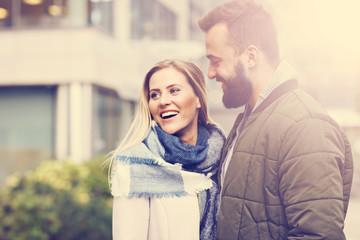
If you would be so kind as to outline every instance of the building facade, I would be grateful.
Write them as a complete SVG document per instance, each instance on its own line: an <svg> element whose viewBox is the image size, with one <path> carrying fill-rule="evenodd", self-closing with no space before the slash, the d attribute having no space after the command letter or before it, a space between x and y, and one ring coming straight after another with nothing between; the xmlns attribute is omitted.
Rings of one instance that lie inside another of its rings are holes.
<svg viewBox="0 0 360 240"><path fill-rule="evenodd" d="M10 173L31 169L45 159L70 160L76 162L81 162L99 155L105 155L115 148L129 128L140 93L141 84L148 69L160 60L171 58L190 60L198 64L206 74L208 64L205 56L204 35L197 26L197 18L223 0L184 0L180 1L166 0L0 0L0 177L0 184ZM213 120L221 125L227 133L240 109L225 110L221 103L222 94L221 90L215 81L209 81L207 85L210 113ZM318 91L312 90L320 101L334 100L333 95L317 86ZM352 137L355 155L359 155L359 133ZM349 131L354 132L354 128L359 129L359 125L349 128L343 124ZM301 54L286 54L295 57Z"/></svg>
<svg viewBox="0 0 360 240"><path fill-rule="evenodd" d="M141 84L147 70L158 61L168 58L180 58L204 64L204 48L200 33L196 25L196 15L200 16L217 1L208 0L197 3L192 0L177 1L165 0L0 0L0 136L0 182L13 172L31 169L45 159L70 160L80 162L99 155L107 154L117 146L129 127L140 92Z"/></svg>

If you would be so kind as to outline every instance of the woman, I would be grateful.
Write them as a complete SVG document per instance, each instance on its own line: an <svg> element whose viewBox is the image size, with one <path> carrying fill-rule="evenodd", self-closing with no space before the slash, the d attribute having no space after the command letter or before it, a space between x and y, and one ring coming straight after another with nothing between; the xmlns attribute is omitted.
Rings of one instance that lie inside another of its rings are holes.
<svg viewBox="0 0 360 240"><path fill-rule="evenodd" d="M216 218L219 196L216 177L221 151L225 138L223 132L213 124L208 115L204 76L200 69L192 63L178 60L166 60L156 64L147 74L143 84L142 93L135 118L129 131L121 145L114 151L111 175L111 191L114 197L113 216L113 239L151 239L159 240L163 239L176 240L215 239L216 225Z"/></svg>

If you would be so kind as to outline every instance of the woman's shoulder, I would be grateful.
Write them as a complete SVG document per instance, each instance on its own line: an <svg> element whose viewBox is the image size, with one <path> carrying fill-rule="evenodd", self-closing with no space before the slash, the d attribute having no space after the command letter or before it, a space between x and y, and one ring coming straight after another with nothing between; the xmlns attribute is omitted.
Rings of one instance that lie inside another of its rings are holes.
<svg viewBox="0 0 360 240"><path fill-rule="evenodd" d="M211 135L216 134L223 138L225 140L226 138L224 130L217 124L213 123L207 123L205 126L205 128L209 131Z"/></svg>

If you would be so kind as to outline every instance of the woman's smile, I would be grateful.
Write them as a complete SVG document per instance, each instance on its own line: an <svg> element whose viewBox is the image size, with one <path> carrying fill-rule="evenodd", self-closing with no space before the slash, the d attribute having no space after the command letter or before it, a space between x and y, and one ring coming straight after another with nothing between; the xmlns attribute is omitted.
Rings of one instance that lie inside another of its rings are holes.
<svg viewBox="0 0 360 240"><path fill-rule="evenodd" d="M166 111L165 111L160 114L161 118L165 119L163 120L167 119L171 119L178 115L179 113L178 111L170 110Z"/></svg>

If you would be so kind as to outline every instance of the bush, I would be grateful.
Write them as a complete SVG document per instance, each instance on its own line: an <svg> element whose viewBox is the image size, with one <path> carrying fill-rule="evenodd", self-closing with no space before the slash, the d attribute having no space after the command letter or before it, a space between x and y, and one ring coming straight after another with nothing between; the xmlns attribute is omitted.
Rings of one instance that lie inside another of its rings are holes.
<svg viewBox="0 0 360 240"><path fill-rule="evenodd" d="M19 240L25 239L48 240L75 240L88 239L86 240L112 239L111 223L112 209L112 198L109 192L106 170L102 170L101 165L102 157L82 164L75 164L68 162L50 160L44 162L34 170L23 175L15 175L10 177L6 187L0 190L0 239Z"/></svg>

